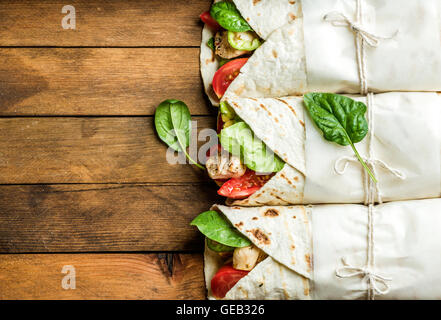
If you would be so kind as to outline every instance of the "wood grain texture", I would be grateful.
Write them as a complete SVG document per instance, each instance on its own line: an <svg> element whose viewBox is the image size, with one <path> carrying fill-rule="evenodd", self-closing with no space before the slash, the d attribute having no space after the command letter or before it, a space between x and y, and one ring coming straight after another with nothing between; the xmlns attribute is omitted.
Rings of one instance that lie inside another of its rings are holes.
<svg viewBox="0 0 441 320"><path fill-rule="evenodd" d="M199 14L210 7L212 0L148 0L96 0L92 1L84 0L62 1L58 0L44 1L22 0L1 0L0 5L0 46L200 46L201 24ZM61 9L67 4L75 6L76 12L76 30L64 30L61 23L64 16Z"/></svg>
<svg viewBox="0 0 441 320"><path fill-rule="evenodd" d="M0 115L16 116L23 115L152 115L159 103L166 99L181 99L188 105L193 115L212 115L215 109L207 106L202 86L199 70L199 49L193 48L1 48L0 53Z"/></svg>
<svg viewBox="0 0 441 320"><path fill-rule="evenodd" d="M169 164L166 159L167 147L156 135L152 117L133 118L129 117L103 118L55 118L0 118L0 184L63 183L189 183L209 181L206 172L187 164ZM208 117L196 117L198 129L215 127L215 119ZM195 136L192 141L197 141ZM198 144L204 144L205 140Z"/></svg>
<svg viewBox="0 0 441 320"><path fill-rule="evenodd" d="M0 255L0 299L204 299L205 296L202 255L196 254L49 254L36 254L32 255ZM62 280L65 275L61 272L64 265L74 266L76 275L76 289L62 289Z"/></svg>
<svg viewBox="0 0 441 320"><path fill-rule="evenodd" d="M155 134L152 115L160 102L171 97L185 101L198 124L198 129L214 128L215 120L203 92L199 70L199 49L202 25L198 15L209 8L211 0L97 0L49 1L27 0L19 1L5 0L0 4L0 299L204 299L203 259L202 252L202 236L189 224L195 215L221 200L216 195L216 186L210 182L205 173L190 165L169 165L166 160L166 147ZM74 265L77 275L76 290L66 290L61 287L63 265ZM68 4L76 7L76 30L62 30L62 7Z"/></svg>
<svg viewBox="0 0 441 320"><path fill-rule="evenodd" d="M216 186L212 183L205 185L158 186L152 185L52 185L0 186L0 252L6 253L35 252L55 252L154 251L203 251L203 238L196 228L189 224L198 214L209 209L212 204L222 202L216 195Z"/></svg>

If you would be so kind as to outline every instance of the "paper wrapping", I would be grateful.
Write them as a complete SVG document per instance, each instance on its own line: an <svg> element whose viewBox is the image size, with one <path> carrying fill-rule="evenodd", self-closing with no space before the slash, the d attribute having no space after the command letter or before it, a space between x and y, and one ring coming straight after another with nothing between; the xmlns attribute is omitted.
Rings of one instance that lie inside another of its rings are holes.
<svg viewBox="0 0 441 320"><path fill-rule="evenodd" d="M239 75L228 88L225 96L232 96L259 98L264 97L276 97L302 94L313 91L344 93L360 93L360 85L356 49L355 34L348 26L338 27L323 19L326 14L336 11L343 13L354 22L356 0L303 0L301 3L303 12L302 16L272 32L264 44L258 48L241 70ZM381 40L377 47L366 46L367 81L370 92L409 91L441 91L441 2L434 0L406 0L404 6L402 0L363 0L363 28L372 33L381 37L390 39ZM243 8L243 15L251 14L252 8L248 14Z"/></svg>
<svg viewBox="0 0 441 320"><path fill-rule="evenodd" d="M362 268L366 266L368 247L368 210L366 206L350 204L333 205L248 208L217 206L235 226L240 220L242 224L238 230L250 237L253 243L269 254L269 258L259 264L233 287L227 295L225 299L366 299L368 286L363 275L346 278L336 277L336 270L343 266L342 257L352 266ZM388 283L390 290L386 295L377 294L374 299L441 299L441 231L441 198L387 203L375 206L373 213L374 221L373 225L375 266L372 271L379 275L392 279ZM205 256L206 283L210 293L209 282L223 263L216 254L207 249ZM250 230L260 228L276 246L264 247L244 230ZM266 224L262 219L270 221L271 215L265 218L264 213L269 210L276 210L278 215L274 223ZM308 265L299 258L307 254L313 270L302 275ZM300 267L289 263L292 259L299 261ZM289 228L285 228L286 222L291 220ZM258 226L254 219L261 222ZM293 219L294 215L301 220ZM300 212L308 212L304 216Z"/></svg>
<svg viewBox="0 0 441 320"><path fill-rule="evenodd" d="M376 168L376 176L383 201L404 200L439 197L441 192L441 96L434 93L387 93L374 95L373 114L373 141L372 148L373 158L382 161L392 169L400 171L405 177L404 181L377 163ZM306 175L303 202L308 203L363 203L365 198L364 181L365 170L358 161L349 163L344 174L340 175L335 171L334 167L339 159L344 156L353 157L354 153L350 147L345 147L326 141L310 118L306 116L306 138L305 149ZM369 132L363 141L355 145L361 156L368 157ZM366 97L352 97L356 100L366 103Z"/></svg>
<svg viewBox="0 0 441 320"><path fill-rule="evenodd" d="M363 28L376 35L392 39L381 40L377 48L366 45L367 78L370 92L401 91L441 91L441 7L441 2L437 0L406 0L404 5L403 0L362 0ZM317 91L359 93L360 85L354 37L354 33L347 27L336 27L322 18L327 14L334 11L343 13L351 19L355 20L356 0L302 0L305 49L309 91Z"/></svg>
<svg viewBox="0 0 441 320"><path fill-rule="evenodd" d="M353 157L354 153L349 146L344 147L326 140L307 114L303 114L303 99L298 96L280 99L228 98L227 100L241 118L249 124L256 136L287 163L282 171L278 173L257 192L245 200L235 201L231 204L245 206L280 205L307 203L363 203L365 199L364 179L365 173L364 169L358 161L349 162L344 173L340 175L335 170L335 166L342 157ZM441 110L441 95L434 93L383 93L373 97L373 139L371 152L374 159L381 161L391 169L400 172L401 177L376 162L376 176L383 201L406 200L439 197L441 193ZM368 157L369 133L362 142L355 144L362 157ZM356 100L366 102L366 97L352 96ZM338 167L344 167L343 161Z"/></svg>
<svg viewBox="0 0 441 320"><path fill-rule="evenodd" d="M441 199L431 199L402 202L393 202L376 206L374 212L375 267L374 271L378 274L393 279L389 282L390 292L384 295L376 295L374 299L441 299L441 235L440 231L441 221ZM359 276L348 278L337 278L336 269L342 266L342 257L346 257L347 262L354 266L361 267L366 266L368 221L367 207L359 205L326 205L313 207L312 215L314 258L314 289L312 294L314 299L366 299L367 291L367 283Z"/></svg>

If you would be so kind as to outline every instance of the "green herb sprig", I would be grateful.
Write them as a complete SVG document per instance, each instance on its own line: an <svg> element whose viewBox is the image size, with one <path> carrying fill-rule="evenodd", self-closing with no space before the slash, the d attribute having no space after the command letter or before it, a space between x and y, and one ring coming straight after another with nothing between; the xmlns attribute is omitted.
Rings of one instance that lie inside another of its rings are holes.
<svg viewBox="0 0 441 320"><path fill-rule="evenodd" d="M253 30L246 21L241 15L233 2L225 1L221 1L213 4L210 10L210 14L224 29L235 32L243 32Z"/></svg>
<svg viewBox="0 0 441 320"><path fill-rule="evenodd" d="M197 227L201 233L205 235L207 238L217 242L220 244L231 247L245 247L251 245L251 241L234 228L228 220L221 214L216 211L207 211L198 215L190 224ZM220 251L226 251L224 250L217 250Z"/></svg>
<svg viewBox="0 0 441 320"><path fill-rule="evenodd" d="M162 102L157 108L155 112L155 127L159 137L163 141L171 148L179 152L184 152L189 161L204 171L205 167L199 164L189 156L186 150L190 144L191 124L191 116L188 107L184 102L173 99L169 99Z"/></svg>
<svg viewBox="0 0 441 320"><path fill-rule="evenodd" d="M325 139L329 141L334 142L342 146L346 146L350 145L357 158L373 181L376 183L378 182L374 175L361 157L354 144L362 141L368 132L368 124L365 115L367 108L365 104L344 96L330 93L307 93L304 97L304 104L314 122L322 132Z"/></svg>

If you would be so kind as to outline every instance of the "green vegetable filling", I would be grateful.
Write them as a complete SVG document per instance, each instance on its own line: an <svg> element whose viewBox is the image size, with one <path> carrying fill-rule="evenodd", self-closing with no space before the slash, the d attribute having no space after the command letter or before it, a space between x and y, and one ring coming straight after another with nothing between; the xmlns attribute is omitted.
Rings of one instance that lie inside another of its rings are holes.
<svg viewBox="0 0 441 320"><path fill-rule="evenodd" d="M220 26L229 31L240 32L251 31L252 29L237 9L233 2L226 1L222 1L216 3L212 5L210 12L211 17L215 19L219 24Z"/></svg>
<svg viewBox="0 0 441 320"><path fill-rule="evenodd" d="M214 37L213 37L209 39L206 44L207 44L208 47L214 51L215 50L215 46Z"/></svg>
<svg viewBox="0 0 441 320"><path fill-rule="evenodd" d="M250 240L244 236L232 226L230 222L221 214L216 211L207 211L200 214L192 221L190 225L196 226L202 234L203 234L209 239L216 242L221 245L225 246L234 248L239 247L245 247L251 245ZM212 242L209 245L207 241L208 246L212 245L213 250L219 251L225 247L218 246ZM229 248L223 251L233 251Z"/></svg>
<svg viewBox="0 0 441 320"><path fill-rule="evenodd" d="M228 31L228 41L231 47L235 48L233 49L248 51L253 51L257 49L261 44L260 40L255 33L251 31L243 32L236 32Z"/></svg>
<svg viewBox="0 0 441 320"><path fill-rule="evenodd" d="M208 248L216 252L230 252L234 251L234 247L224 245L217 242L211 239L207 238L205 239L207 240L206 243Z"/></svg>
<svg viewBox="0 0 441 320"><path fill-rule="evenodd" d="M240 158L242 161L248 168L257 172L277 172L283 169L285 162L269 149L266 146L261 140L255 137L250 127L245 122L241 121L226 128L225 127L221 130L220 137L220 142L222 146L232 154Z"/></svg>

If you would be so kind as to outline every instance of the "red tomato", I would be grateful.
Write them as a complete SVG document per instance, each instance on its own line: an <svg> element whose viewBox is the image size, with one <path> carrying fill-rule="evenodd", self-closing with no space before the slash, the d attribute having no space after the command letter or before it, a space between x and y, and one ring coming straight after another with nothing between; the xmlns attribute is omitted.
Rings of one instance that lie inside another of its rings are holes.
<svg viewBox="0 0 441 320"><path fill-rule="evenodd" d="M216 154L217 153L218 153L222 150L222 146L220 144L216 144L212 146L211 146L209 150L207 151L206 156L209 157Z"/></svg>
<svg viewBox="0 0 441 320"><path fill-rule="evenodd" d="M254 193L262 187L274 174L266 175L257 175L253 170L247 170L247 172L242 176L238 178L232 178L223 184L221 188L218 190L218 194L225 197L232 199L244 199L248 197Z"/></svg>
<svg viewBox="0 0 441 320"><path fill-rule="evenodd" d="M239 72L243 65L247 62L248 58L241 58L230 61L217 70L213 78L212 86L214 91L219 98L221 98L233 80L238 76Z"/></svg>
<svg viewBox="0 0 441 320"><path fill-rule="evenodd" d="M213 30L216 31L221 29L221 27L217 21L213 18L211 16L208 10L207 12L203 12L200 16L200 19L209 27Z"/></svg>
<svg viewBox="0 0 441 320"><path fill-rule="evenodd" d="M221 299L224 298L228 291L242 278L247 275L249 271L237 270L233 268L231 264L228 264L219 269L211 281L211 289L214 297Z"/></svg>

